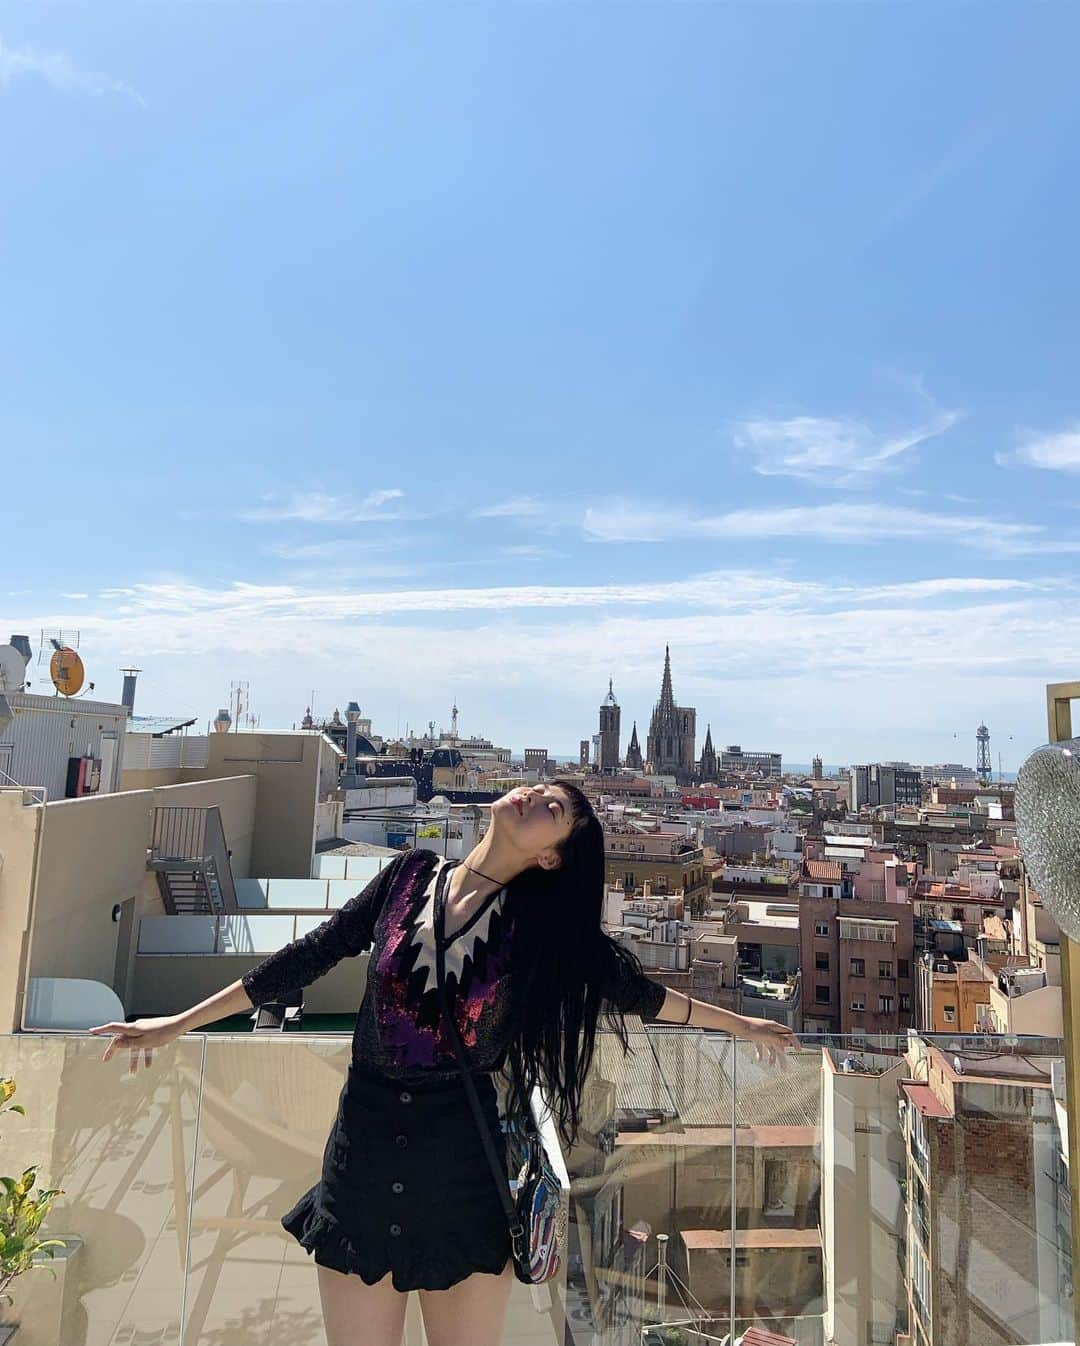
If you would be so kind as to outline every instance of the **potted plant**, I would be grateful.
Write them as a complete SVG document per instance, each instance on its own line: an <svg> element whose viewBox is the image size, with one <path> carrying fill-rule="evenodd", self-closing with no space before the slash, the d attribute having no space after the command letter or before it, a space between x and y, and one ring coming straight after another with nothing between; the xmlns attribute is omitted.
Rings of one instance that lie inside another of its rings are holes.
<svg viewBox="0 0 1080 1346"><path fill-rule="evenodd" d="M56 1196L64 1194L62 1189L45 1189L34 1192L38 1166L32 1165L25 1169L19 1178L0 1175L0 1298L10 1306L15 1302L8 1288L15 1277L30 1269L48 1269L55 1279L57 1273L40 1258L54 1258L53 1248L65 1245L62 1239L38 1240L37 1234ZM14 1112L25 1116L25 1109L20 1105L9 1102L16 1090L14 1079L0 1076L0 1114ZM17 1325L0 1324L0 1343L10 1339Z"/></svg>

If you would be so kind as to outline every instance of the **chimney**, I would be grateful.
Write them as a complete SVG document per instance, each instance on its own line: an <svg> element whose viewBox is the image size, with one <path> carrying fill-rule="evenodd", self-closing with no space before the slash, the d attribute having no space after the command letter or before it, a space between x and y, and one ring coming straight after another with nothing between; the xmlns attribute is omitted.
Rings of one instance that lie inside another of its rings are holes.
<svg viewBox="0 0 1080 1346"><path fill-rule="evenodd" d="M124 674L121 703L127 710L129 719L133 717L136 683L137 676L142 670L137 668L130 667L119 670Z"/></svg>
<svg viewBox="0 0 1080 1346"><path fill-rule="evenodd" d="M360 708L357 702L351 700L348 704L346 710L347 728L347 741L345 770L341 783L342 789L357 789L356 760L357 721L360 713Z"/></svg>

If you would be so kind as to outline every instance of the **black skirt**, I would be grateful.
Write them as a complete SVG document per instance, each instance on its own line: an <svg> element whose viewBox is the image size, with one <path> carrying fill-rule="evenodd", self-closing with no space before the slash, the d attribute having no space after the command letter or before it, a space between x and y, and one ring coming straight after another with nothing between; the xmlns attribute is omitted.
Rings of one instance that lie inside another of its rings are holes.
<svg viewBox="0 0 1080 1346"><path fill-rule="evenodd" d="M511 1253L508 1224L462 1079L408 1087L364 1073L353 1064L349 1069L324 1154L321 1178L280 1221L318 1263L373 1284L390 1272L396 1290L445 1289L475 1272L501 1273ZM505 1142L500 1130L496 1090L489 1074L473 1076L504 1172Z"/></svg>

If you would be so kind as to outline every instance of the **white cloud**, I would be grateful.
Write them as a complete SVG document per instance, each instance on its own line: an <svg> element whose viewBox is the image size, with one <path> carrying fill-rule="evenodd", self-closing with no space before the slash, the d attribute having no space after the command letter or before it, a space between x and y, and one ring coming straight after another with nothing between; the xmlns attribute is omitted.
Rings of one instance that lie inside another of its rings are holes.
<svg viewBox="0 0 1080 1346"><path fill-rule="evenodd" d="M600 542L661 542L704 538L736 541L752 539L803 538L842 544L876 543L889 538L921 540L934 547L957 545L1002 556L1079 551L1080 542L1053 538L1042 525L1001 521L983 516L949 514L870 502L842 503L827 505L734 510L720 515L701 515L673 507L650 507L620 499L586 509L583 530L589 539Z"/></svg>
<svg viewBox="0 0 1080 1346"><path fill-rule="evenodd" d="M1049 435L1029 435L1014 452L997 452L994 459L1001 466L1021 465L1040 469L1080 474L1080 423L1065 430Z"/></svg>
<svg viewBox="0 0 1080 1346"><path fill-rule="evenodd" d="M785 475L828 485L846 487L862 485L883 474L895 472L908 464L912 449L949 429L959 418L958 412L937 409L925 423L892 435L883 434L854 419L801 416L785 419L751 418L740 422L733 435L736 448L754 456L753 470L765 476Z"/></svg>
<svg viewBox="0 0 1080 1346"><path fill-rule="evenodd" d="M1062 601L1062 578L1027 579L956 575L883 585L832 585L744 568L649 584L464 588L357 593L316 586L235 584L216 589L176 579L130 586L84 612L23 610L12 629L79 627L84 661L107 693L107 671L132 660L144 668L139 699L146 712L183 704L211 716L233 678L248 677L264 727L286 727L301 714L311 687L329 707L356 695L384 733L393 731L396 711L421 725L457 695L471 726L520 748L527 736L565 751L595 725L595 707L613 669L626 725L636 716L641 733L656 695L665 641L672 645L676 694L713 724L714 739L778 747L801 761L819 749L839 762L856 752L929 760L958 760L947 745L975 703L991 724L1040 742L1043 684L1068 677L1080 639L1080 604ZM789 707L798 704L800 728L779 732ZM949 732L921 757L925 738L945 725Z"/></svg>
<svg viewBox="0 0 1080 1346"><path fill-rule="evenodd" d="M375 490L359 500L317 491L295 492L281 500L272 496L264 497L263 505L241 512L239 517L246 522L346 523L415 519L423 516L398 510L387 510L383 508L387 503L404 498L404 491L397 488Z"/></svg>
<svg viewBox="0 0 1080 1346"><path fill-rule="evenodd" d="M373 553L382 553L398 549L406 541L399 533L387 536L350 538L332 538L316 542L302 543L276 542L264 547L266 553L284 560L294 561L343 560Z"/></svg>
<svg viewBox="0 0 1080 1346"><path fill-rule="evenodd" d="M535 497L525 496L517 496L492 504L476 508L471 511L473 517L492 518L534 518L543 517L548 511L548 506Z"/></svg>
<svg viewBox="0 0 1080 1346"><path fill-rule="evenodd" d="M519 545L502 545L498 550L500 554L510 558L524 560L566 559L570 554L554 548L536 544L523 544Z"/></svg>
<svg viewBox="0 0 1080 1346"><path fill-rule="evenodd" d="M53 51L45 51L29 46L10 47L0 38L0 87L6 88L18 77L36 77L45 80L51 87L64 92L80 93L92 96L115 95L129 98L145 108L146 104L142 96L128 85L105 74L77 69L65 53Z"/></svg>

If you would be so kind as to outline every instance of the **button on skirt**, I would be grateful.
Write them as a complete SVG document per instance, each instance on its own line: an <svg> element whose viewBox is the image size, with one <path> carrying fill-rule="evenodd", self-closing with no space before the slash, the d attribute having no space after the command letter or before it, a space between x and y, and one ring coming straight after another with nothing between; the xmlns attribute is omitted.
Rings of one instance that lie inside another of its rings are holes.
<svg viewBox="0 0 1080 1346"><path fill-rule="evenodd" d="M320 1180L281 1219L281 1225L323 1266L358 1276L371 1285L390 1273L396 1290L445 1289L475 1272L501 1273L511 1253L506 1217L462 1079L408 1086L364 1073L351 1064L325 1150ZM500 1130L495 1085L488 1074L473 1076L500 1162L500 1173L505 1172L505 1141Z"/></svg>

